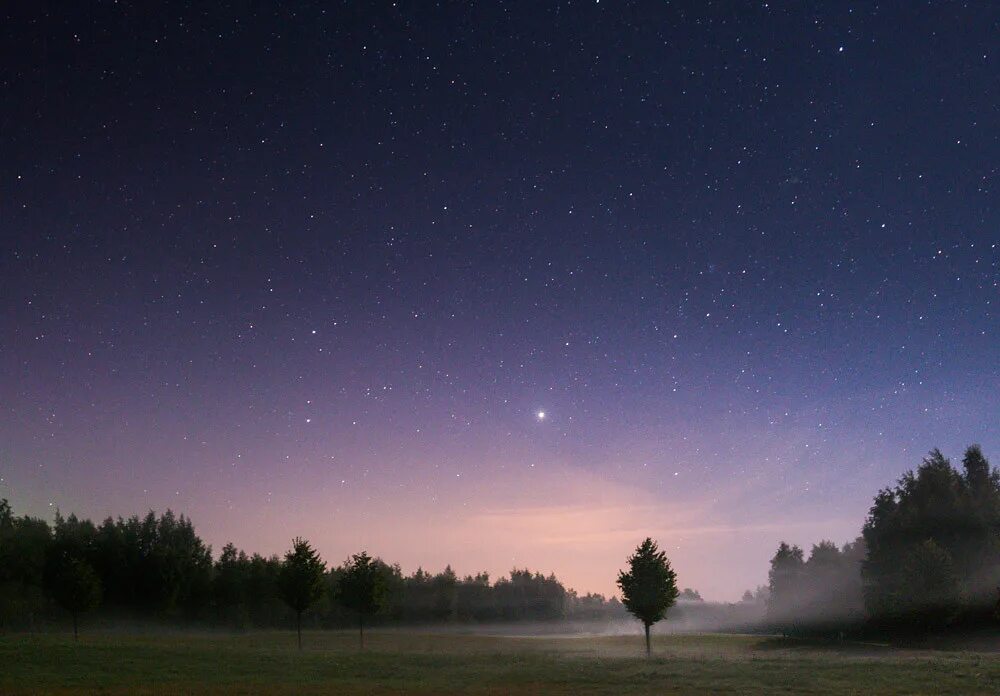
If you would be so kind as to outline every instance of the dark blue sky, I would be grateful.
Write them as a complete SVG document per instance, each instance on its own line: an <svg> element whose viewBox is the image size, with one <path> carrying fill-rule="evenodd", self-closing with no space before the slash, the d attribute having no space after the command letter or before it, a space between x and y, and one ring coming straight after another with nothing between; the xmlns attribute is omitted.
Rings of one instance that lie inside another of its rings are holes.
<svg viewBox="0 0 1000 696"><path fill-rule="evenodd" d="M998 457L1000 249L1000 9L991 3L802 3L604 2L583 3L238 3L51 3L4 9L0 114L0 493L22 511L49 515L49 506L96 516L172 507L189 513L209 540L277 552L294 533L309 536L334 560L362 546L404 564L504 571L514 562L554 571L581 590L611 590L618 560L647 532L664 540L684 583L725 598L761 581L777 540L844 542L856 535L873 494L937 446L956 456L971 441Z"/></svg>

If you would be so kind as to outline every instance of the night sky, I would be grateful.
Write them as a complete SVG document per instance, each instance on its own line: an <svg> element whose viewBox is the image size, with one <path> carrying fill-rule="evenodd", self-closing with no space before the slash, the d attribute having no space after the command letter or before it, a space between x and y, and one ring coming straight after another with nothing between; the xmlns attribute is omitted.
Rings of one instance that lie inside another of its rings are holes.
<svg viewBox="0 0 1000 696"><path fill-rule="evenodd" d="M3 8L0 34L0 493L20 512L52 517L56 508L96 518L170 508L189 515L208 543L281 553L296 534L308 537L331 563L364 548L404 567L504 573L514 565L552 572L580 591L610 592L627 553L647 534L661 540L684 585L717 599L733 599L765 579L776 543L853 540L875 493L937 446L955 458L973 441L1000 463L1000 12L992 2L800 3L604 2L366 3L12 3Z"/></svg>

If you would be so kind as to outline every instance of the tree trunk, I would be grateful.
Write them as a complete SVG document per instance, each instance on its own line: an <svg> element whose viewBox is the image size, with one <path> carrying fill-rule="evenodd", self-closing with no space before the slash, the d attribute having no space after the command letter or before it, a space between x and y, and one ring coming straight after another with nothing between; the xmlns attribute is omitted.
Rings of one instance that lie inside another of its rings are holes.
<svg viewBox="0 0 1000 696"><path fill-rule="evenodd" d="M74 635L74 640L78 642L78 617L76 612L72 612L73 629Z"/></svg>
<svg viewBox="0 0 1000 696"><path fill-rule="evenodd" d="M296 615L297 617L297 629L298 649L301 650L302 648L301 622L302 613L300 610Z"/></svg>
<svg viewBox="0 0 1000 696"><path fill-rule="evenodd" d="M363 617L363 613L359 612L359 631L360 645L360 649L364 650L364 636Z"/></svg>
<svg viewBox="0 0 1000 696"><path fill-rule="evenodd" d="M647 658L651 655L650 642L650 624L644 624L645 629L646 651Z"/></svg>

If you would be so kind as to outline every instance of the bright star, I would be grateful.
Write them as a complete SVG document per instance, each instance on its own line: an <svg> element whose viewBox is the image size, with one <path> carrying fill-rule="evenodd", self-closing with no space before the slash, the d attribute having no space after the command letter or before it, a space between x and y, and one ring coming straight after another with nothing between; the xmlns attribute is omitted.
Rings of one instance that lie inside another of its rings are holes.
<svg viewBox="0 0 1000 696"><path fill-rule="evenodd" d="M537 419L541 421L545 419L546 415L545 411L538 411L536 415Z"/></svg>

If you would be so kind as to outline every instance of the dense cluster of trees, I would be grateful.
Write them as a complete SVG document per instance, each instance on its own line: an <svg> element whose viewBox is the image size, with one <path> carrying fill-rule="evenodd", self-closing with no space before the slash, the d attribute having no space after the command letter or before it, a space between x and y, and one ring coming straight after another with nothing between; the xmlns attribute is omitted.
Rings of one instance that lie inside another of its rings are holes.
<svg viewBox="0 0 1000 696"><path fill-rule="evenodd" d="M57 513L53 527L39 519L26 516L16 517L7 501L0 499L0 626L30 626L51 616L54 602L75 616L100 605L121 616L195 617L210 602L213 590L213 564L209 548L197 537L190 521L169 512L159 517L151 513L144 518L110 519L99 525L72 515L66 518Z"/></svg>
<svg viewBox="0 0 1000 696"><path fill-rule="evenodd" d="M361 553L329 569L306 541L297 538L284 558L249 555L228 543L214 560L210 548L198 537L190 520L171 512L93 522L56 514L54 525L30 516L16 516L6 500L0 503L0 629L29 629L66 617L76 622L77 615L96 609L99 618L117 621L167 621L237 628L302 626L319 627L362 626L367 623L411 623L583 620L625 616L620 602L595 594L578 595L553 576L517 569L494 581L485 572L460 578L449 567L434 575L421 569L405 576L399 567Z"/></svg>
<svg viewBox="0 0 1000 696"><path fill-rule="evenodd" d="M879 492L862 532L869 551L861 569L865 584L865 602L872 619L889 628L927 630L951 623L980 624L993 620L1000 583L1000 472L990 466L977 445L966 449L960 472L936 449L917 470L902 477L895 488Z"/></svg>
<svg viewBox="0 0 1000 696"><path fill-rule="evenodd" d="M864 612L860 565L864 557L864 542L860 539L840 547L829 541L823 541L812 546L809 557L805 558L802 549L782 542L771 562L768 587L765 593L770 624L786 632L808 630L826 630L855 624L863 620Z"/></svg>
<svg viewBox="0 0 1000 696"><path fill-rule="evenodd" d="M772 559L769 580L768 616L772 624L787 632L855 628L913 635L950 627L974 627L997 623L1000 592L1000 473L989 464L978 445L967 448L960 472L935 448L915 472L907 472L895 486L878 492L859 539L840 548L826 540L814 546L807 560L800 548L782 543Z"/></svg>

